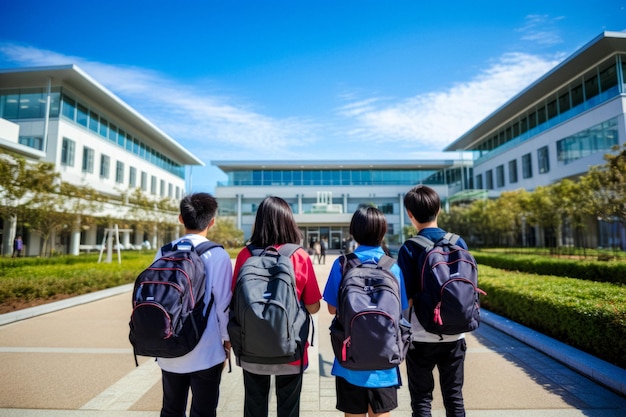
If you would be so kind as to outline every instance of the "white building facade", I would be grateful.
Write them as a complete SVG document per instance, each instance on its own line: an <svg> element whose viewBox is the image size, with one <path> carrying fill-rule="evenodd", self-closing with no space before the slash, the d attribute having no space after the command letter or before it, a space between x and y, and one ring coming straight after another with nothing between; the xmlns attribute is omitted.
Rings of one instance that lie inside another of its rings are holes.
<svg viewBox="0 0 626 417"><path fill-rule="evenodd" d="M127 196L139 189L144 196L155 201L170 200L175 205L185 193L187 167L205 164L140 114L75 65L54 67L0 70L0 152L13 152L31 161L52 162L62 181L76 185L87 185L108 199L99 213L89 213L97 217L125 218L129 224L134 220L125 214ZM73 230L67 242L55 243L56 251L77 254L80 248L100 244L102 228L85 228L79 222L70 226ZM3 254L9 253L16 225L3 218ZM146 233L125 229L122 239L127 246L139 245L147 238ZM37 255L41 244L36 234L25 236L27 255ZM149 238L154 239L157 233L150 231Z"/></svg>
<svg viewBox="0 0 626 417"><path fill-rule="evenodd" d="M401 243L403 227L411 224L407 220L403 203L404 194L416 184L426 184L437 190L444 203L449 195L470 187L471 176L471 160L463 161L456 153L450 159L417 161L336 161L330 162L308 161L215 161L211 162L227 174L228 182L218 184L214 193L220 202L220 215L230 217L243 232L246 239L250 237L257 207L264 197L271 195L281 197L289 203L304 237L304 245L326 238L330 249L341 249L343 243L349 236L349 226L352 215L361 204L372 204L379 208L386 216L388 224L387 243L392 246Z"/></svg>

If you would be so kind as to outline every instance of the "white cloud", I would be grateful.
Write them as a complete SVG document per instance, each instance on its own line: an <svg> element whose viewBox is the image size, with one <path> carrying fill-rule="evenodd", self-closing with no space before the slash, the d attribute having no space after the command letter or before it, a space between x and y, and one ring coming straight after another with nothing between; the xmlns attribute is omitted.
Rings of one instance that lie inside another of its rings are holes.
<svg viewBox="0 0 626 417"><path fill-rule="evenodd" d="M338 114L351 120L355 124L347 133L347 135L364 137L372 141L384 141L410 145L425 151L439 151L468 130L557 64L558 60L520 53L511 53L503 56L471 80L464 83L458 83L443 91L434 91L409 97L395 102L374 98L360 99L349 103L337 110Z"/></svg>
<svg viewBox="0 0 626 417"><path fill-rule="evenodd" d="M286 149L291 149L311 143L314 139L312 124L308 121L294 118L275 119L247 109L247 105L236 103L233 99L212 94L195 85L186 85L156 72L136 67L111 65L26 46L5 44L0 46L0 53L6 60L25 66L46 66L75 64L136 109L159 127L203 159L213 159L214 154L224 158L252 158L276 156Z"/></svg>

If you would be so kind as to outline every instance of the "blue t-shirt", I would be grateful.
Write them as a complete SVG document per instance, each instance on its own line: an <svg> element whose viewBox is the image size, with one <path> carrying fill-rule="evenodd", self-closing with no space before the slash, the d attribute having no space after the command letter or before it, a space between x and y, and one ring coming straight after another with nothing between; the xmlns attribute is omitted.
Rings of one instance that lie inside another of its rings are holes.
<svg viewBox="0 0 626 417"><path fill-rule="evenodd" d="M398 370L395 368L383 370L378 370L366 371L350 370L341 366L335 357L332 369L332 375L342 377L353 385L370 388L379 388L399 385L398 374ZM340 283L342 278L340 258L337 258L332 266L323 294L323 299L331 306L337 307L338 303L338 295ZM365 246L361 245L354 252L358 258L362 263L376 263L384 254L382 247ZM402 273L398 266L394 264L391 270L400 282L401 294L401 302L403 310L407 309L408 305Z"/></svg>

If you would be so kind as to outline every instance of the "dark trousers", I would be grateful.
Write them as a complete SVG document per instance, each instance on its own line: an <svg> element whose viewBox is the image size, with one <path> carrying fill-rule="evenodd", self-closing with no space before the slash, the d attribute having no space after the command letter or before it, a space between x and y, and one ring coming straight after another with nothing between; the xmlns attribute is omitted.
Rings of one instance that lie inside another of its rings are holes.
<svg viewBox="0 0 626 417"><path fill-rule="evenodd" d="M413 348L409 350L406 360L407 372L413 417L431 417L431 406L435 384L433 374L434 367L437 366L440 376L439 380L447 417L465 417L465 412L462 391L464 380L464 363L466 348L465 338L455 342L445 343L427 343L413 342Z"/></svg>
<svg viewBox="0 0 626 417"><path fill-rule="evenodd" d="M215 417L219 396L219 386L221 379L223 365L221 363L213 367L205 370L182 374L173 373L162 370L163 398L163 404L160 415L162 417L185 417L189 390L191 388L192 396L190 417Z"/></svg>
<svg viewBox="0 0 626 417"><path fill-rule="evenodd" d="M259 375L243 370L245 391L244 410L244 417L267 417L269 405L270 375ZM300 397L302 386L303 375L301 373L292 375L276 375L275 379L277 402L277 417L298 417L300 409Z"/></svg>

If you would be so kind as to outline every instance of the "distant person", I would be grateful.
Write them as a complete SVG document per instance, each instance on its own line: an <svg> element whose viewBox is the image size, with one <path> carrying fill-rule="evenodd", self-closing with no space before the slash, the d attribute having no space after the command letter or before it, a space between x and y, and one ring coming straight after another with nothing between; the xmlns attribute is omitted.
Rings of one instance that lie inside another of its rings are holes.
<svg viewBox="0 0 626 417"><path fill-rule="evenodd" d="M303 371L308 365L307 344L302 361L276 364L251 363L238 359L238 363L243 369L245 395L244 404L244 417L268 417L271 375L275 375L275 381L278 417L298 417L300 412L300 400L303 378ZM300 245L302 238L289 204L280 197L271 196L264 199L258 208L252 233L248 245L258 248L273 246L277 248L289 243ZM297 295L309 313L314 314L319 311L321 295L311 260L307 252L302 248L298 248L290 258L295 272ZM232 289L236 285L239 271L243 265L252 255L249 249L245 246L237 256L232 281Z"/></svg>
<svg viewBox="0 0 626 417"><path fill-rule="evenodd" d="M320 254L319 258L320 262L321 263L325 264L326 253L328 248L328 242L326 237L325 237L321 239L320 246Z"/></svg>
<svg viewBox="0 0 626 417"><path fill-rule="evenodd" d="M314 261L317 260L318 264L321 264L321 243L318 241L316 241L313 246L314 252Z"/></svg>
<svg viewBox="0 0 626 417"><path fill-rule="evenodd" d="M202 255L205 267L206 281L205 302L207 306L213 296L213 305L209 313L207 326L197 346L190 352L184 356L172 358L156 358L162 370L163 402L160 417L181 417L186 415L187 401L190 388L192 395L190 417L216 416L222 371L231 347L227 330L228 312L231 296L232 263L229 254L222 247L214 247ZM214 226L218 207L216 199L208 193L195 193L184 197L180 203L179 221L184 225L185 234L171 243L175 244L184 239L191 241L194 246L208 240L206 236L209 229ZM156 255L155 260L162 256L160 248Z"/></svg>
<svg viewBox="0 0 626 417"><path fill-rule="evenodd" d="M12 257L20 257L22 256L23 246L24 248L22 237L23 236L19 235L14 239Z"/></svg>
<svg viewBox="0 0 626 417"><path fill-rule="evenodd" d="M389 417L392 410L398 407L397 392L400 385L399 371L397 367L389 369L355 370L344 368L335 357L331 373L335 376L336 394L336 408L344 413L345 417ZM359 245L354 252L361 263L371 262L378 263L385 253L382 247L382 242L387 230L387 224L384 214L374 207L362 207L355 212L351 220L350 231ZM338 310L339 290L343 275L341 258L337 258L333 264L324 291L324 296L330 315L341 314ZM391 270L399 281L401 290L400 299L402 309L408 309L408 303L404 289L402 274L398 266L394 263Z"/></svg>
<svg viewBox="0 0 626 417"><path fill-rule="evenodd" d="M441 335L427 332L413 313L409 320L412 326L413 340L413 348L407 353L406 364L413 417L431 416L433 393L435 386L433 375L434 366L438 368L440 385L447 417L459 417L466 416L462 391L464 380L464 366L466 347L465 334ZM409 219L419 234L435 242L444 237L446 231L438 227L437 221L440 210L440 198L436 191L430 187L419 185L410 190L403 199ZM419 259L424 249L411 241L407 241L400 249L398 256L398 264L402 270L410 305L414 305L412 297L420 290L421 270ZM466 244L461 237L456 244L467 250Z"/></svg>

